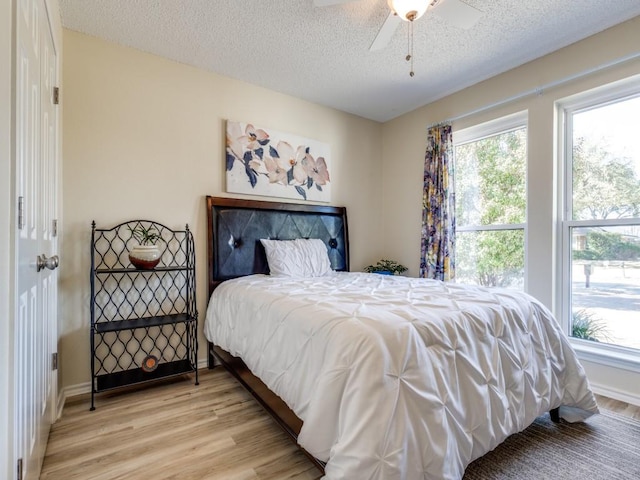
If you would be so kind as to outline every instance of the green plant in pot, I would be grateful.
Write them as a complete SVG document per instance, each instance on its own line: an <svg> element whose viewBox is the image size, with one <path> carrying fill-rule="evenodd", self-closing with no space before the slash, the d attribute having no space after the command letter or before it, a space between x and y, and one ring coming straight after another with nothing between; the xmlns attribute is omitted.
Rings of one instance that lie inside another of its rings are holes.
<svg viewBox="0 0 640 480"><path fill-rule="evenodd" d="M364 271L368 273L374 273L390 275L399 275L403 273L408 270L405 266L395 261L386 259L382 259L374 265L370 265L365 267Z"/></svg>
<svg viewBox="0 0 640 480"><path fill-rule="evenodd" d="M150 270L156 267L161 258L161 253L159 247L156 243L161 237L156 228L152 225L146 228L142 224L138 224L135 228L128 226L132 237L139 243L129 251L129 259L131 263L135 268L143 270Z"/></svg>

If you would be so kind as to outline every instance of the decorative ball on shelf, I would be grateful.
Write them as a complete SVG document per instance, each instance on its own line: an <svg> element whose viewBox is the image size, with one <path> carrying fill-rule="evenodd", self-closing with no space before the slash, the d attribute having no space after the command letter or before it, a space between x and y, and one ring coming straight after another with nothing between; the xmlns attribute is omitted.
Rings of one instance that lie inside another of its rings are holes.
<svg viewBox="0 0 640 480"><path fill-rule="evenodd" d="M158 359L156 356L152 355L147 355L144 359L142 363L141 367L143 371L149 373L154 371L158 366Z"/></svg>

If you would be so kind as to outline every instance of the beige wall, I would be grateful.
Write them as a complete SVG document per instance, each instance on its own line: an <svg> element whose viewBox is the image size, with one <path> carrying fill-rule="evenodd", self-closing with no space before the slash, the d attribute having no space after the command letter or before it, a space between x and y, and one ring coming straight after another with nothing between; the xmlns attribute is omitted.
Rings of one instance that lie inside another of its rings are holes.
<svg viewBox="0 0 640 480"><path fill-rule="evenodd" d="M95 219L99 226L111 226L127 219L142 218L156 220L174 229L189 224L194 233L196 244L198 310L202 320L206 310L206 227L205 194L224 195L224 119L247 121L331 144L332 204L347 206L350 221L351 269L359 269L377 259L382 246L381 199L377 187L381 178L381 128L380 124L264 89L70 31L64 31L64 139L63 163L64 209L62 263L60 269L61 326L60 331L61 388L89 383L89 246L91 221ZM204 359L205 349L201 348L200 357Z"/></svg>
<svg viewBox="0 0 640 480"><path fill-rule="evenodd" d="M528 291L548 306L554 309L560 271L556 260L557 196L555 131L555 102L570 95L640 73L640 58L574 79L563 84L476 114L468 114L519 95L633 55L637 55L640 42L640 16L636 18L520 67L473 86L386 123L383 128L383 185L384 253L410 267L410 274L417 275L419 264L423 163L426 144L426 126L458 117L453 123L454 130L463 128L523 110L528 110L528 230L526 239L529 252L526 283ZM640 374L620 371L610 371L608 375L599 370L592 370L592 378L604 386L608 379L621 381L609 384L611 389L633 396L640 403Z"/></svg>
<svg viewBox="0 0 640 480"><path fill-rule="evenodd" d="M572 81L473 115L469 113L568 77L572 77L637 53L640 42L640 17L625 23L381 125L254 86L66 30L64 40L64 212L61 281L61 336L62 388L89 382L88 315L89 231L92 218L106 226L129 218L148 217L176 227L189 223L196 237L198 272L198 306L203 317L206 304L206 240L204 194L223 195L224 118L251 122L331 143L333 160L333 204L348 206L353 269L359 269L383 256L393 258L410 267L409 275L418 275L423 164L427 125L454 118L454 130L527 109L529 118L528 215L528 291L553 309L559 273L556 263L557 198L554 102L570 95L639 73L640 63L637 59L577 78ZM585 363L592 381L614 396L640 400L639 374Z"/></svg>

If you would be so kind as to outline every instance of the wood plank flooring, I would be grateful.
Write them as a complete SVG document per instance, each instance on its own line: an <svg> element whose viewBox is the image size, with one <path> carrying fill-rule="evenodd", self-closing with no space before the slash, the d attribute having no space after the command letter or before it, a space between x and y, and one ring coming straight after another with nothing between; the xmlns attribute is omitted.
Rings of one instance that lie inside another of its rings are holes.
<svg viewBox="0 0 640 480"><path fill-rule="evenodd" d="M224 369L219 368L200 371L200 386L195 386L191 377L187 376L140 389L98 396L94 413L89 411L89 396L83 396L68 400L61 418L52 428L40 480L163 480L167 479L192 480L316 480L321 477L319 472L248 393ZM599 406L640 420L640 408L598 396Z"/></svg>
<svg viewBox="0 0 640 480"><path fill-rule="evenodd" d="M615 412L619 414L633 418L636 420L640 421L640 407L599 395L595 395L598 405L601 410L607 410Z"/></svg>
<svg viewBox="0 0 640 480"><path fill-rule="evenodd" d="M195 386L191 377L187 376L134 391L97 396L96 411L89 412L90 402L88 396L66 402L61 419L52 427L40 480L135 480L139 479L222 480L317 480L321 474L307 458L288 438L255 400L222 368L200 371L200 386Z"/></svg>

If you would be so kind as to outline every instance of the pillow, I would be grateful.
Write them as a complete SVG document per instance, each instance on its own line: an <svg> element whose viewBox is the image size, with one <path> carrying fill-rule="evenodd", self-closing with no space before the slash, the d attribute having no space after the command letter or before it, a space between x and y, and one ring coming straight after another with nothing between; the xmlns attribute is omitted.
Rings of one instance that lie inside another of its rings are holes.
<svg viewBox="0 0 640 480"><path fill-rule="evenodd" d="M322 240L316 239L276 240L261 239L262 246L264 246L271 275L282 275L294 277L316 277L326 275L332 271L328 255L326 246Z"/></svg>

